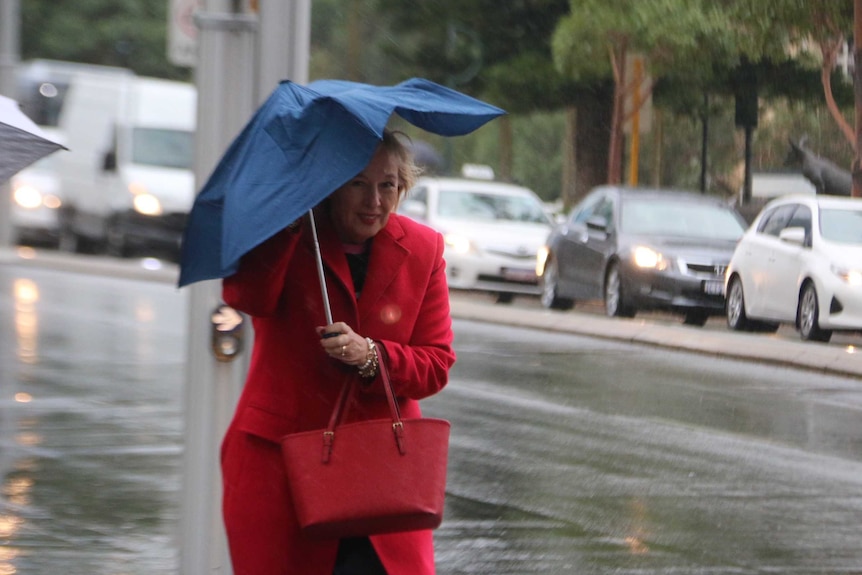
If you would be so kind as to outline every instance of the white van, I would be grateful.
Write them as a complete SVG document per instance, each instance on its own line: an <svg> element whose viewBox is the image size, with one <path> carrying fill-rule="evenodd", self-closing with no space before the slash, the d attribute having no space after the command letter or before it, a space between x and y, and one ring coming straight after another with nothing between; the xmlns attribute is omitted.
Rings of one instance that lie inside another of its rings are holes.
<svg viewBox="0 0 862 575"><path fill-rule="evenodd" d="M70 251L105 248L113 255L127 256L140 250L154 250L176 257L183 228L194 198L193 154L197 96L195 87L191 84L139 76L94 74L85 72L72 76L59 119L69 152L61 156L60 175L64 204L60 243L60 248Z"/></svg>

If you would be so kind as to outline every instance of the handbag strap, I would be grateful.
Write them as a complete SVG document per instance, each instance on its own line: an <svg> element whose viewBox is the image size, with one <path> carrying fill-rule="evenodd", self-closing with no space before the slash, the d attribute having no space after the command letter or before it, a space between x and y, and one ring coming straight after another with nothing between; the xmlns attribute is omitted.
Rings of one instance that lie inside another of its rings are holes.
<svg viewBox="0 0 862 575"><path fill-rule="evenodd" d="M324 434L323 451L322 457L323 463L328 463L330 458L334 441L336 428L341 422L347 411L348 400L353 396L355 378L349 377L343 385L334 407ZM392 428L396 444L401 455L406 454L406 444L403 425L398 404L395 398L385 361L380 353L378 360L378 367L389 407L392 420Z"/></svg>
<svg viewBox="0 0 862 575"><path fill-rule="evenodd" d="M392 427L396 444L401 455L406 455L406 439L404 433L404 427L401 418L399 406L395 398L385 361L383 361L382 352L378 359L378 367L389 404L392 417Z"/></svg>

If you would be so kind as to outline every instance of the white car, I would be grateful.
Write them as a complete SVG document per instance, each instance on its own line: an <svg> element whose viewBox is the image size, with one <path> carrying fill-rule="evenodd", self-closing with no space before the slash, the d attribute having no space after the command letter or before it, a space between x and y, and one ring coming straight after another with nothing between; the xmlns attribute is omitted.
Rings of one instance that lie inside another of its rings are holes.
<svg viewBox="0 0 862 575"><path fill-rule="evenodd" d="M47 156L15 174L10 181L12 206L10 216L15 242L23 244L36 244L56 247L59 236L62 201L57 166L61 150ZM42 127L42 131L56 141L62 142L63 138L60 133L50 128Z"/></svg>
<svg viewBox="0 0 862 575"><path fill-rule="evenodd" d="M528 188L501 182L462 178L422 177L402 202L398 211L439 231L444 237L449 288L495 292L499 302L509 302L517 294L539 295L540 291L535 268L536 255L552 228L552 222L538 196Z"/></svg>
<svg viewBox="0 0 862 575"><path fill-rule="evenodd" d="M804 340L828 342L833 331L862 331L862 199L824 196L784 196L767 204L738 243L726 274L727 322L730 329L773 331L782 323L794 324Z"/></svg>

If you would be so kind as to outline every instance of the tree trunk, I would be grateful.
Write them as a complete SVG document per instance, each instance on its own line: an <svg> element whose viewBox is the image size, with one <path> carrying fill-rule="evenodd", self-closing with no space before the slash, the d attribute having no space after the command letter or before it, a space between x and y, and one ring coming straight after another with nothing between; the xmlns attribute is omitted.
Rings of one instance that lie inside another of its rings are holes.
<svg viewBox="0 0 862 575"><path fill-rule="evenodd" d="M496 120L499 130L499 148L500 152L499 163L499 171L498 178L504 181L511 181L513 170L513 132L511 116L507 115L503 115Z"/></svg>
<svg viewBox="0 0 862 575"><path fill-rule="evenodd" d="M562 166L561 189L561 198L563 210L566 213L576 202L577 195L576 182L576 160L577 109L573 107L567 107L565 111L565 130L564 139L562 147Z"/></svg>
<svg viewBox="0 0 862 575"><path fill-rule="evenodd" d="M575 195L572 199L573 203L585 196L592 188L608 183L610 131L612 112L612 86L608 85L593 92L585 93L580 96L576 105L577 127L574 146L575 160Z"/></svg>
<svg viewBox="0 0 862 575"><path fill-rule="evenodd" d="M854 0L854 53L855 63L853 76L854 86L855 121L855 153L851 169L853 185L851 195L855 197L862 197L862 64L862 17L862 0Z"/></svg>
<svg viewBox="0 0 862 575"><path fill-rule="evenodd" d="M617 184L621 183L623 136L622 124L624 115L625 73L626 49L624 43L622 48L611 51L612 64L614 69L614 84L612 114L610 126L610 136L608 156L607 183L612 184Z"/></svg>

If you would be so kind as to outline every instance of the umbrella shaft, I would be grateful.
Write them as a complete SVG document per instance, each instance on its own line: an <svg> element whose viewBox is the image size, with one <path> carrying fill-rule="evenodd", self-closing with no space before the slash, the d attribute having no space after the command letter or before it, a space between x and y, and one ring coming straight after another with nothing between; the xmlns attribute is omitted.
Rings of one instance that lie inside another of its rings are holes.
<svg viewBox="0 0 862 575"><path fill-rule="evenodd" d="M320 282L323 301L327 325L331 325L333 321L325 278L323 265L317 230L314 216L312 208L308 211L314 243L316 261L318 274Z"/></svg>

